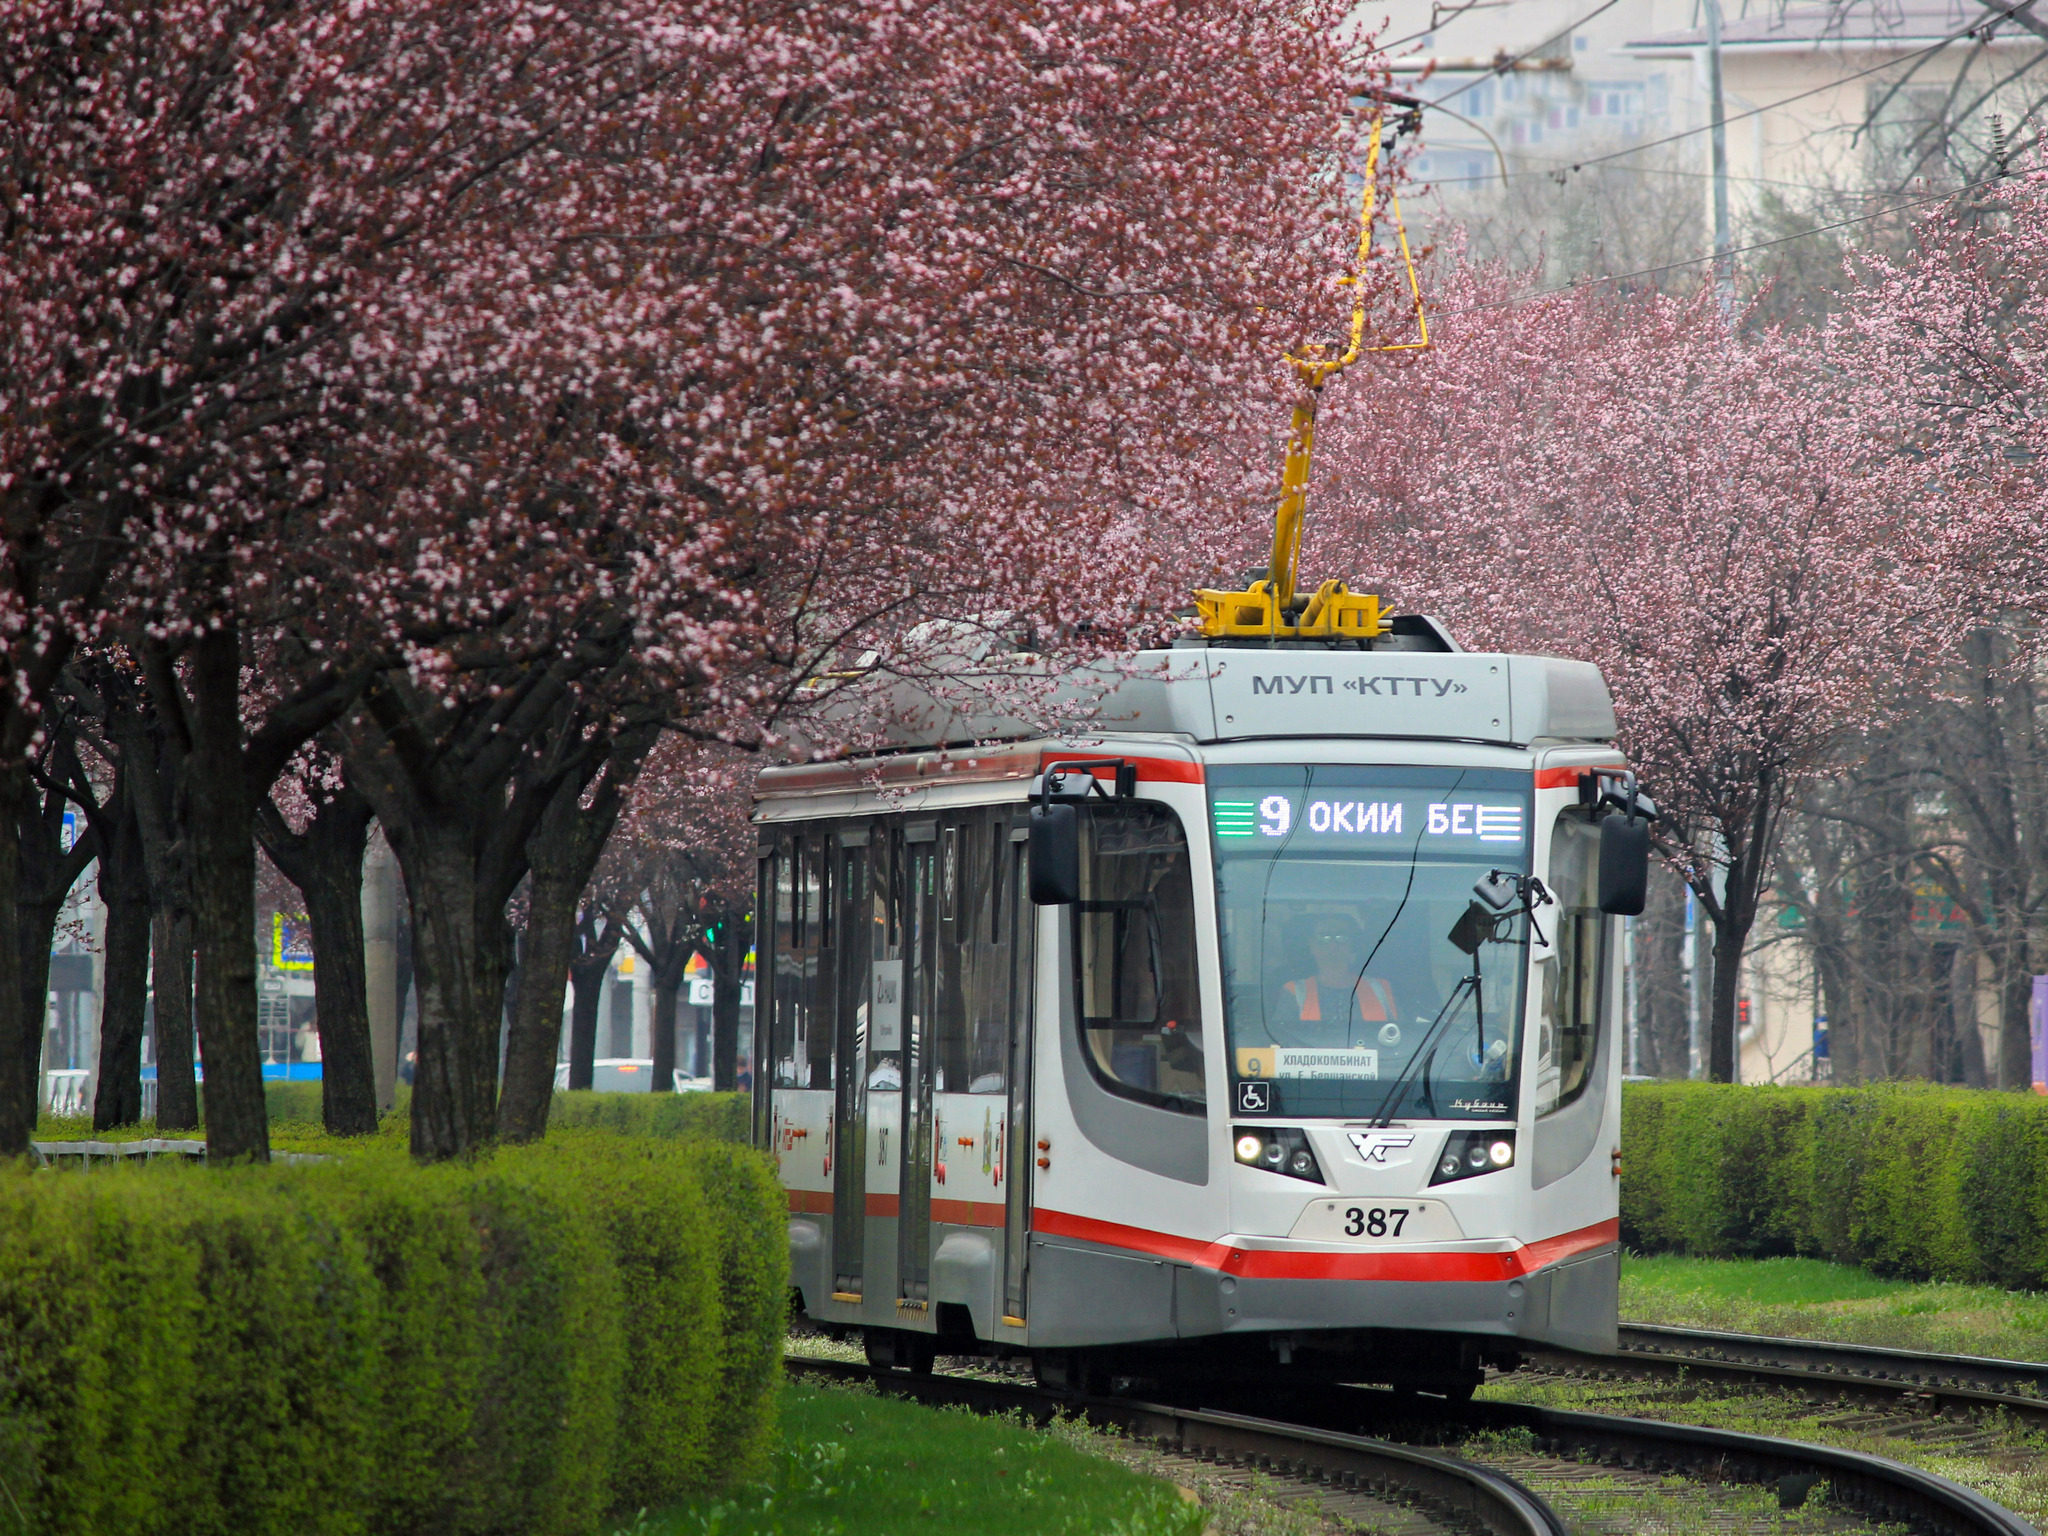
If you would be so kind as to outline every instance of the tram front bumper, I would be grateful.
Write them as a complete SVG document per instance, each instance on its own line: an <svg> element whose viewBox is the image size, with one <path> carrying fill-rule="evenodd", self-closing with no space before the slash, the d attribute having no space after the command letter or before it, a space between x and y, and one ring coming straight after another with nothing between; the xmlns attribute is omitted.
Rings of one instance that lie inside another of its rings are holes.
<svg viewBox="0 0 2048 1536"><path fill-rule="evenodd" d="M1371 1256L1400 1262L1364 1264L1360 1254L1308 1250L1291 1245L1213 1245L1221 1264L1187 1263L1069 1239L1034 1240L1032 1343L1058 1347L1237 1335L1335 1330L1389 1330L1517 1340L1609 1353L1615 1348L1619 1269L1618 1244L1612 1240L1518 1273L1521 1254L1470 1247L1381 1252ZM1360 1278L1360 1271L1397 1274L1400 1278Z"/></svg>
<svg viewBox="0 0 2048 1536"><path fill-rule="evenodd" d="M1618 1248L1606 1248L1502 1280L1416 1278L1392 1280L1237 1275L1215 1270L1192 1271L1183 1290L1189 1303L1178 1322L1180 1335L1282 1332L1330 1329L1388 1329L1524 1340L1599 1352L1615 1350L1619 1271Z"/></svg>

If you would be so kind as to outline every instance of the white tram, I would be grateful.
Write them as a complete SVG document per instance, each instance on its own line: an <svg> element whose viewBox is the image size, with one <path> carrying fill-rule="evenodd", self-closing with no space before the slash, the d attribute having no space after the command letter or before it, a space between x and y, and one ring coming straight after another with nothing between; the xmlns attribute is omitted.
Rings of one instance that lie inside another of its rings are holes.
<svg viewBox="0 0 2048 1536"><path fill-rule="evenodd" d="M1373 639L1279 646L1197 640L1132 658L1086 738L986 743L1000 728L955 717L891 754L764 773L757 803L761 864L756 1126L789 1192L792 1281L810 1320L864 1338L872 1360L928 1369L935 1352L1029 1353L1044 1377L1077 1385L1204 1375L1371 1380L1460 1395L1527 1342L1613 1349L1618 1279L1620 912L1640 911L1652 810L1621 763L1610 695L1594 666L1554 658L1462 652L1433 620L1395 618Z"/></svg>

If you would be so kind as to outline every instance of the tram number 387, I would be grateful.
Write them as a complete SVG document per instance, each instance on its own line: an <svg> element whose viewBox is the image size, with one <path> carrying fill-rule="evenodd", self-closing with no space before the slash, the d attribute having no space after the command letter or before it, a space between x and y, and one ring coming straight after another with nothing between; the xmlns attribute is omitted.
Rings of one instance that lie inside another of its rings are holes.
<svg viewBox="0 0 2048 1536"><path fill-rule="evenodd" d="M1351 1206L1344 1211L1343 1230L1346 1236L1400 1237L1410 1213L1407 1207L1384 1208Z"/></svg>
<svg viewBox="0 0 2048 1536"><path fill-rule="evenodd" d="M1411 1198L1397 1205L1335 1200L1316 1201L1303 1214L1290 1234L1291 1238L1319 1241L1431 1243L1458 1240L1463 1234L1448 1207L1440 1200Z"/></svg>

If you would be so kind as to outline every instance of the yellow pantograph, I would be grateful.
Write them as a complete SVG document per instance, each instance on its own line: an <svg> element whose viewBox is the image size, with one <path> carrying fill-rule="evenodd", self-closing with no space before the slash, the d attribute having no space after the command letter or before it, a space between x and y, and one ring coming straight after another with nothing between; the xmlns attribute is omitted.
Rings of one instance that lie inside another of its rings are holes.
<svg viewBox="0 0 2048 1536"><path fill-rule="evenodd" d="M1356 271L1343 281L1355 289L1347 348L1336 358L1323 355L1331 349L1311 343L1305 356L1287 355L1298 384L1267 574L1241 591L1197 590L1195 597L1203 633L1211 637L1311 639L1368 639L1385 632L1378 597L1351 593L1342 580L1326 580L1305 598L1297 596L1298 563L1318 404L1322 389L1365 353L1422 350L1430 343L1415 267L1395 194L1390 191L1390 207L1417 327L1417 340L1365 348L1366 267L1370 258L1383 124L1377 116L1372 125L1365 171Z"/></svg>

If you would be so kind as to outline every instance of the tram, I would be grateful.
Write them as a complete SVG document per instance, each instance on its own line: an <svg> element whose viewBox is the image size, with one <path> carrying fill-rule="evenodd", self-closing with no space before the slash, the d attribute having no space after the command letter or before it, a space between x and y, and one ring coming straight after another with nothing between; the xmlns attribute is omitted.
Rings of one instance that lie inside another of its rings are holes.
<svg viewBox="0 0 2048 1536"><path fill-rule="evenodd" d="M1356 308L1348 348L1294 359L1301 383L1269 568L1242 591L1197 593L1202 631L1092 673L1099 701L1083 733L1053 736L898 685L891 751L764 771L756 795L760 866L755 1129L788 1191L791 1282L809 1320L863 1343L872 1362L928 1370L937 1352L1026 1355L1043 1379L1078 1389L1192 1379L1376 1381L1459 1397L1535 1343L1612 1351L1617 1313L1622 915L1642 910L1653 809L1616 748L1613 703L1596 667L1563 658L1465 651L1435 618L1390 614L1336 580L1296 591L1301 518L1318 392L1363 350ZM962 669L998 672L1025 659L962 653Z"/></svg>

